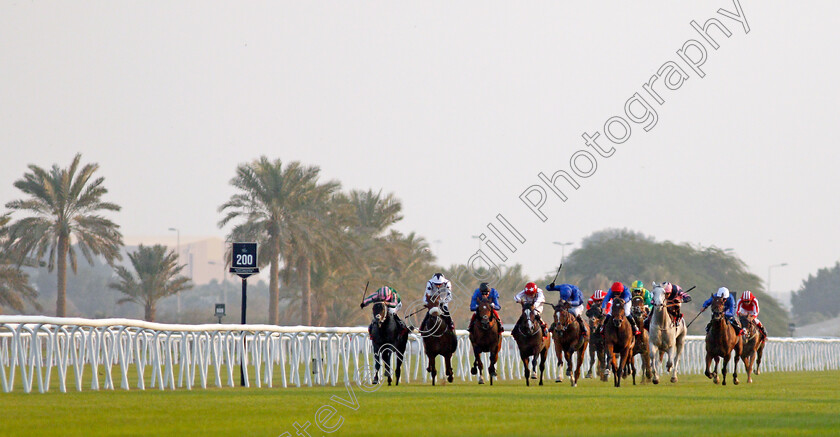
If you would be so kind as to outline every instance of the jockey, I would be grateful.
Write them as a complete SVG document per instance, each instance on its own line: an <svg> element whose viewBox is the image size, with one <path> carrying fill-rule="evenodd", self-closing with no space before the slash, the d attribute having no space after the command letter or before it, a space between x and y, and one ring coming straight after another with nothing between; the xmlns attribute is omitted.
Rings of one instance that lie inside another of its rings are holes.
<svg viewBox="0 0 840 437"><path fill-rule="evenodd" d="M491 304L492 312L496 320L499 327L499 334L504 331L500 317L497 311L501 309L498 298L499 298L498 291L494 288L489 287L488 283L482 282L477 290L475 290L471 300L470 308L473 313L469 324L468 331L471 331L475 321L479 305L478 302L479 296L490 300Z"/></svg>
<svg viewBox="0 0 840 437"><path fill-rule="evenodd" d="M707 300L702 304L703 310L710 306L715 296L716 297L721 297L725 299L725 310L724 314L727 320L735 329L739 336L740 335L744 334L745 330L740 326L740 322L735 317L736 306L734 298L726 287L722 287ZM711 320L706 327L706 333L709 332L711 325Z"/></svg>
<svg viewBox="0 0 840 437"><path fill-rule="evenodd" d="M649 314L653 307L652 298L651 292L644 287L644 283L639 280L635 280L631 285L631 295L633 298L640 297L644 299L644 304L647 308L647 311Z"/></svg>
<svg viewBox="0 0 840 437"><path fill-rule="evenodd" d="M537 287L535 283L530 282L526 284L525 288L514 296L514 301L517 303L523 303L528 304L532 302L537 322L538 321L541 327L543 337L546 337L548 332L545 322L542 320L541 315L545 299L543 291Z"/></svg>
<svg viewBox="0 0 840 437"><path fill-rule="evenodd" d="M736 311L737 315L754 316L754 320L764 337L767 337L767 332L758 318L759 310L759 304L757 298L749 291L744 291L738 301Z"/></svg>
<svg viewBox="0 0 840 437"><path fill-rule="evenodd" d="M666 281L662 286L667 296L667 301L672 301L678 304L674 307L676 311L676 320L675 322L678 326L683 316L681 309L681 303L685 302L686 303L691 302L692 298L688 293L684 292L680 286Z"/></svg>
<svg viewBox="0 0 840 437"><path fill-rule="evenodd" d="M620 282L614 282L611 287L610 290L601 305L602 309L606 309L608 301L611 305L613 298L620 297L624 302L624 312L626 317L631 325L632 328L635 335L642 334L633 317L630 317L631 313L631 296L629 291L625 285ZM611 317L611 314L605 312L606 317L601 327L602 331Z"/></svg>
<svg viewBox="0 0 840 437"><path fill-rule="evenodd" d="M600 307L606 295L604 291L599 289L594 292L592 296L588 299L586 307L586 315L590 318L592 318L594 314L593 311L594 308ZM608 312L611 308L611 304L608 304L606 311Z"/></svg>
<svg viewBox="0 0 840 437"><path fill-rule="evenodd" d="M571 305L569 311L574 315L579 325L581 338L586 337L587 333L584 322L581 317L584 311L584 301L580 290L576 285L568 284L562 284L557 286L552 282L546 286L546 291L559 291L561 302L564 301ZM554 330L554 325L553 323L550 330Z"/></svg>
<svg viewBox="0 0 840 437"><path fill-rule="evenodd" d="M431 279L427 283L423 302L427 309L431 309L434 305L433 301L437 299L442 311L442 317L451 330L455 331L454 323L451 318L448 307L448 303L452 300L452 293L451 282L441 273L435 273Z"/></svg>
<svg viewBox="0 0 840 437"><path fill-rule="evenodd" d="M382 302L387 307L389 312L393 315L398 324L402 329L407 330L407 327L399 317L398 312L401 308L401 299L398 293L392 288L388 286L383 286L372 294L364 298L363 302L359 305L361 309L370 304Z"/></svg>

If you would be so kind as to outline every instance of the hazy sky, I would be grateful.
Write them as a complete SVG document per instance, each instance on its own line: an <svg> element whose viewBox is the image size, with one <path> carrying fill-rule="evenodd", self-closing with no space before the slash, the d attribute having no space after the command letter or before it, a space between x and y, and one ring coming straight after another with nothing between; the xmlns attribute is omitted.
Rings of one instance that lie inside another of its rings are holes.
<svg viewBox="0 0 840 437"><path fill-rule="evenodd" d="M553 241L573 242L606 227L625 227L673 241L733 248L762 279L770 264L789 263L773 272L773 290L795 289L806 275L840 260L837 129L839 88L839 2L741 1L750 32L717 10L737 11L731 0L700 2L423 2L12 2L0 2L0 201L21 197L12 184L30 164L67 166L75 153L100 164L110 192L107 198L124 206L116 218L126 236L166 235L168 227L180 227L184 236L224 235L216 208L233 193L228 184L236 165L264 155L321 166L324 177L338 179L348 188L375 188L396 193L406 208L401 230L414 230L428 239L444 263L466 262L479 243L474 238L500 212L527 238L510 260L541 276L556 266L561 256ZM518 199L523 191L558 170L570 171L569 157L586 146L581 134L601 132L599 144L612 146L603 133L608 118L625 115L625 102L637 92L655 109L658 122L648 131L631 121L631 136L608 159L597 155L597 170L574 190L564 185L565 204L547 190L544 224ZM641 86L669 60L680 66L689 76L677 91L657 86L664 101L660 106ZM708 52L701 79L676 53L688 39L700 40ZM689 24L716 17L732 35L710 30L720 49L714 50Z"/></svg>

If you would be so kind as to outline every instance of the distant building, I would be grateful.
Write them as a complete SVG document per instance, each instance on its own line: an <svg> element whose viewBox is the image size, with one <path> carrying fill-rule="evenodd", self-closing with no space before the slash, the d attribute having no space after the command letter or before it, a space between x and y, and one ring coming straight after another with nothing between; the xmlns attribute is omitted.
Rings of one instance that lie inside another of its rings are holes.
<svg viewBox="0 0 840 437"><path fill-rule="evenodd" d="M186 266L183 271L184 275L191 278L194 284L198 285L207 284L213 280L222 281L224 277L228 280L237 280L236 276L227 273L227 266L225 256L227 246L223 238L215 237L206 237L180 236L180 243L175 235L167 236L157 236L141 237L133 236L124 238L127 252L133 252L141 243L145 246L150 246L158 244L166 246L179 252L180 263Z"/></svg>

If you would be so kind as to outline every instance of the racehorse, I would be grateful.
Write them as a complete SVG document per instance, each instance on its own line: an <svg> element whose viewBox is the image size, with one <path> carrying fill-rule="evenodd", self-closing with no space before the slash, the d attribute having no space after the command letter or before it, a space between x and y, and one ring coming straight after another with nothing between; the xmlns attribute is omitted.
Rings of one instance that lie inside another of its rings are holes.
<svg viewBox="0 0 840 437"><path fill-rule="evenodd" d="M625 316L624 309L625 301L617 296L612 302L611 317L610 322L605 324L604 333L606 356L610 361L611 367L613 374L615 387L620 387L620 383L623 370L627 364L628 359L630 358L634 347L635 337L630 323ZM633 382L635 385L635 370L633 370ZM602 380L606 381L607 376L603 375ZM620 358L617 362L616 354L619 354Z"/></svg>
<svg viewBox="0 0 840 437"><path fill-rule="evenodd" d="M647 308L642 297L632 297L631 315L635 320L637 325L640 329L640 334L635 336L634 346L632 354L628 362L631 367L631 371L635 374L635 364L634 357L641 354L642 362L642 383L652 380L652 376L650 366L651 356L649 350L649 333L648 329L644 328L644 321L647 316Z"/></svg>
<svg viewBox="0 0 840 437"><path fill-rule="evenodd" d="M443 356L445 364L445 372L449 383L453 382L453 373L451 363L451 357L457 349L457 338L454 330L450 329L448 323L442 318L443 310L439 301L439 295L430 304L430 308L421 326L420 332L423 339L425 353L428 359L428 366L426 370L432 375L432 385L435 385L437 372L435 359L439 355Z"/></svg>
<svg viewBox="0 0 840 437"><path fill-rule="evenodd" d="M706 337L706 365L705 374L709 379L713 379L715 384L719 384L718 367L720 358L723 358L723 365L722 369L723 379L723 385L726 385L726 378L727 366L733 350L735 351L736 357L740 355L742 350L740 338L735 330L726 319L724 312L724 308L726 299L714 295L711 305L712 311L712 317L710 329ZM733 370L733 383L738 385L737 370L737 365ZM713 358L715 362L715 368L714 373L709 372L710 365Z"/></svg>
<svg viewBox="0 0 840 437"><path fill-rule="evenodd" d="M373 305L372 311L374 319L369 328L370 337L373 345L375 365L374 384L378 384L380 364L383 360L385 364L385 373L390 387L392 381L391 372L391 355L393 351L396 355L396 367L395 372L396 385L399 385L401 369L408 338L408 331L402 328L386 306L382 302L378 302Z"/></svg>
<svg viewBox="0 0 840 437"><path fill-rule="evenodd" d="M751 315L740 315L740 320L741 324L747 332L741 339L741 345L742 349L740 355L736 355L735 360L735 365L737 369L739 357L743 361L748 377L747 383L752 383L752 374L753 366L755 362L758 348L763 342L762 336L755 322L755 317Z"/></svg>
<svg viewBox="0 0 840 437"><path fill-rule="evenodd" d="M607 372L604 347L603 333L600 328L604 320L604 315L603 310L599 304L590 308L586 313L589 320L589 329L591 334L588 348L590 358L589 365L589 369L585 377L592 378L597 358L597 368L596 375L600 378Z"/></svg>
<svg viewBox="0 0 840 437"><path fill-rule="evenodd" d="M532 361L535 362L538 355L540 359L539 369L540 369L539 385L543 385L543 377L547 353L550 346L550 336L543 337L540 324L536 320L533 303L527 303L522 302L522 313L511 333L517 344L520 354L521 359L525 367L525 372L526 386L530 385L531 370L528 365L528 358L533 357Z"/></svg>
<svg viewBox="0 0 840 437"><path fill-rule="evenodd" d="M562 301L557 305L551 305L554 309L554 328L552 335L554 342L556 358L558 367L562 368L564 354L568 371L574 369L570 376L571 387L576 387L580 374L584 359L584 353L588 344L588 335L581 337L581 330L576 318L570 311L570 305L566 302ZM562 373L559 368L556 382L563 382ZM577 352L577 365L575 367L572 361L572 355ZM584 326L584 328L588 334L588 327Z"/></svg>
<svg viewBox="0 0 840 437"><path fill-rule="evenodd" d="M480 296L477 301L478 305L476 313L476 321L473 325L471 330L469 336L473 349L475 360L471 369L471 374L479 376L478 384L484 384L483 372L484 368L480 353L490 352L489 363L489 370L490 384L492 385L497 372L495 367L502 344L502 337L499 325L493 313L490 299Z"/></svg>
<svg viewBox="0 0 840 437"><path fill-rule="evenodd" d="M677 374L687 332L685 321L681 318L677 324L674 318L667 309L670 306L677 306L679 302L666 302L665 291L661 285L654 283L654 288L652 292L654 306L651 317L649 333L649 352L651 359L652 381L655 385L659 383L659 367L662 363L664 354L668 353L668 359L665 370L671 373L671 382L676 383L678 379Z"/></svg>
<svg viewBox="0 0 840 437"><path fill-rule="evenodd" d="M762 361L763 353L766 343L767 337L764 333L760 333L760 340L757 348L755 369L754 374L759 375L760 373L760 365Z"/></svg>

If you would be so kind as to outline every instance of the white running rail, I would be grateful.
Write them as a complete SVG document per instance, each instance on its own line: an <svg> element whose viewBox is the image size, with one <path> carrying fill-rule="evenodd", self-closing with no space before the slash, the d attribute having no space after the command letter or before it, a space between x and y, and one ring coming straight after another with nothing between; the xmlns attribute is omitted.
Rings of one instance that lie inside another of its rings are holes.
<svg viewBox="0 0 840 437"><path fill-rule="evenodd" d="M374 357L366 328L210 324L200 325L161 324L128 319L93 319L32 316L0 316L0 382L3 392L19 391L31 392L35 383L42 393L54 388L66 393L68 379L79 392L87 385L90 389L167 389L215 386L233 386L239 379L238 364L245 363L246 386L297 386L334 385L350 380L357 382L370 372ZM840 369L840 339L804 338L769 338L764 353L761 371L812 371ZM402 383L429 380L421 337L412 333L405 356ZM515 342L506 331L497 367L498 379L521 379L524 373ZM679 374L702 373L704 366L704 341L702 336L689 336L680 365ZM473 358L467 331L458 330L458 351L452 358L455 376L463 381L476 379L469 372ZM552 347L547 359L545 379L553 380L562 369L558 369ZM441 374L443 359L437 366ZM485 371L488 357L484 353Z"/></svg>

